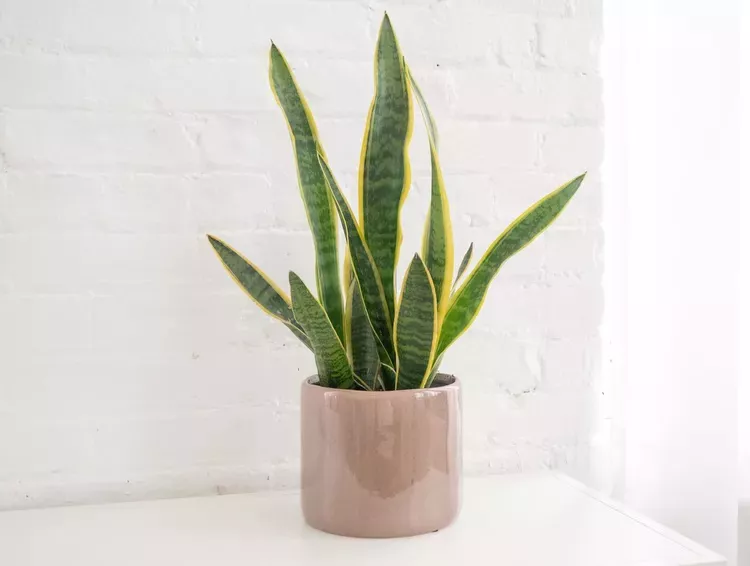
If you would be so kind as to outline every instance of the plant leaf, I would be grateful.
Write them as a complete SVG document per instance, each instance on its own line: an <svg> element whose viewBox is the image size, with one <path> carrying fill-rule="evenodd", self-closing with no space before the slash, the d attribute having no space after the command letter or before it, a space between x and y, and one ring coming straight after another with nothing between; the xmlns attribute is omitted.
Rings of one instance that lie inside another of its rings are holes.
<svg viewBox="0 0 750 566"><path fill-rule="evenodd" d="M473 252L473 241L467 250L464 255L459 267L453 286L455 287L468 266L472 256Z"/></svg>
<svg viewBox="0 0 750 566"><path fill-rule="evenodd" d="M294 273L290 271L289 278L293 311L295 317L302 326L312 345L318 372L319 383L326 387L349 389L354 385L355 378L344 348L323 308L310 292L302 280Z"/></svg>
<svg viewBox="0 0 750 566"><path fill-rule="evenodd" d="M371 325L379 347L379 354L382 362L392 365L395 354L393 343L391 322L383 289L374 260L351 210L344 196L341 192L323 156L319 154L319 159L324 173L327 185L330 190L336 205L347 242L350 256L352 271L358 284L366 309L366 313Z"/></svg>
<svg viewBox="0 0 750 566"><path fill-rule="evenodd" d="M438 308L440 319L444 314L449 303L451 289L450 284L453 271L454 254L453 237L448 201L439 161L437 145L437 128L424 98L410 70L407 69L409 80L422 114L428 134L431 157L431 199L423 236L422 254L434 284L438 302Z"/></svg>
<svg viewBox="0 0 750 566"><path fill-rule="evenodd" d="M431 387L438 372L441 362L442 364L443 354L438 355L440 356L436 356L429 374L425 388L429 388Z"/></svg>
<svg viewBox="0 0 750 566"><path fill-rule="evenodd" d="M268 314L284 323L308 348L312 349L310 342L299 323L295 320L289 298L256 266L221 240L208 234L209 241L220 260L232 278L260 308Z"/></svg>
<svg viewBox="0 0 750 566"><path fill-rule="evenodd" d="M584 174L568 182L539 201L521 215L493 242L465 281L453 295L441 328L439 345L437 350L438 356L467 329L479 313L490 284L504 262L527 245L547 227L559 215L578 189L586 174Z"/></svg>
<svg viewBox="0 0 750 566"><path fill-rule="evenodd" d="M374 389L380 364L377 343L364 306L359 288L356 281L352 280L348 294L345 324L348 350L354 373L362 378L370 389Z"/></svg>
<svg viewBox="0 0 750 566"><path fill-rule="evenodd" d="M427 383L434 358L438 335L438 316L435 289L426 266L416 253L405 275L395 323L395 337L397 356L397 366L396 389L408 389L423 388Z"/></svg>
<svg viewBox="0 0 750 566"><path fill-rule="evenodd" d="M273 43L270 50L270 82L273 93L286 118L294 150L300 189L314 241L317 293L339 337L343 341L343 312L341 283L338 268L337 233L334 208L316 154L322 151L313 117L284 57Z"/></svg>
<svg viewBox="0 0 750 566"><path fill-rule="evenodd" d="M410 169L408 157L408 148L412 127L411 101L405 66L391 22L386 14L381 25L375 55L375 92L369 111L361 155L359 189L360 220L365 240L371 251L384 291L388 314L393 320L395 305L394 275L402 238L400 226L400 212L410 184Z"/></svg>

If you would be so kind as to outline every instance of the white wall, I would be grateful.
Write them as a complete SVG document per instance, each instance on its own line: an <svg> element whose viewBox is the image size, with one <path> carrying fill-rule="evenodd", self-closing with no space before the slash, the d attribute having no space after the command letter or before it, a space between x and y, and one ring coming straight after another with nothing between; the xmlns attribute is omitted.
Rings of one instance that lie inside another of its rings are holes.
<svg viewBox="0 0 750 566"><path fill-rule="evenodd" d="M740 189L739 176L739 2L706 2L678 0L635 0L625 3L612 0L606 6L619 16L606 18L605 34L620 34L620 89L618 97L605 99L608 114L625 115L621 136L607 137L608 151L626 165L618 188L627 192L621 219L627 234L626 261L627 379L624 389L625 466L622 478L625 500L652 517L733 558L736 548L737 486L737 395L739 348L738 342Z"/></svg>
<svg viewBox="0 0 750 566"><path fill-rule="evenodd" d="M298 383L314 371L312 358L282 326L266 318L230 281L205 242L206 231L226 238L284 284L291 268L312 284L311 243L298 193L287 131L267 85L266 57L270 37L286 52L309 99L333 166L352 191L365 115L372 90L372 53L380 17L387 6L406 54L439 121L446 180L452 203L458 255L473 241L480 252L517 213L573 175L588 169L587 182L555 228L506 266L473 329L454 348L444 366L464 378L466 461L471 472L562 467L586 479L590 441L598 425L602 234L599 165L602 152L600 82L597 66L601 0L406 1L224 0L5 0L0 9L0 124L3 173L0 177L0 508L282 487L298 481ZM429 189L426 141L418 121L413 143L414 186L404 214L406 259L417 248Z"/></svg>

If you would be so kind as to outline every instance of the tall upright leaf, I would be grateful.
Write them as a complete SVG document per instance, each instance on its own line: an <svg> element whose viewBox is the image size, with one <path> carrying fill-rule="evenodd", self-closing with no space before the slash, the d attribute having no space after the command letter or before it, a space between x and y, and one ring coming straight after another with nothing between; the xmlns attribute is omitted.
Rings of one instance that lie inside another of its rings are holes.
<svg viewBox="0 0 750 566"><path fill-rule="evenodd" d="M442 324L437 352L439 355L464 332L478 315L491 282L504 262L527 245L537 236L559 215L578 189L585 176L583 174L565 184L536 203L520 216L493 242L465 281L453 295Z"/></svg>
<svg viewBox="0 0 750 566"><path fill-rule="evenodd" d="M375 389L380 366L377 343L371 327L357 282L352 279L347 297L347 306L345 316L345 323L347 350L351 361L354 373L362 378L370 389Z"/></svg>
<svg viewBox="0 0 750 566"><path fill-rule="evenodd" d="M272 282L269 277L251 262L218 238L209 234L208 239L220 260L232 278L263 311L282 322L310 349L311 345L301 326L294 318L290 300L281 289Z"/></svg>
<svg viewBox="0 0 750 566"><path fill-rule="evenodd" d="M439 317L442 318L447 308L450 297L454 258L453 236L448 201L438 155L438 149L437 128L424 98L410 70L408 74L412 88L421 111L427 129L431 158L431 193L430 206L425 225L423 237L422 254L434 284L438 302Z"/></svg>
<svg viewBox="0 0 750 566"><path fill-rule="evenodd" d="M341 284L338 268L337 234L334 208L317 157L318 151L323 152L312 115L284 57L273 43L270 50L270 81L273 93L286 118L295 154L299 185L313 237L315 250L316 279L318 296L339 337L343 341L343 309Z"/></svg>
<svg viewBox="0 0 750 566"><path fill-rule="evenodd" d="M395 323L395 337L397 354L396 389L412 389L425 387L430 377L438 336L438 316L435 289L426 266L416 253L405 275Z"/></svg>
<svg viewBox="0 0 750 566"><path fill-rule="evenodd" d="M389 316L393 319L395 290L394 276L402 235L400 227L400 212L410 184L410 168L408 158L408 145L412 128L411 100L405 66L391 22L386 14L381 25L375 55L375 93L370 108L363 143L360 167L360 220L365 238L377 267L384 292Z"/></svg>
<svg viewBox="0 0 750 566"><path fill-rule="evenodd" d="M351 267L359 287L366 310L367 316L373 329L375 337L378 343L381 361L391 366L395 357L393 342L391 321L383 288L378 274L376 265L358 224L349 205L339 187L323 156L319 155L319 159L325 176L326 182L335 202L344 231L348 246L351 262Z"/></svg>
<svg viewBox="0 0 750 566"><path fill-rule="evenodd" d="M354 384L355 378L344 348L323 308L310 292L302 280L294 273L290 271L289 278L293 311L295 317L302 326L312 345L318 372L319 383L326 387L350 389Z"/></svg>

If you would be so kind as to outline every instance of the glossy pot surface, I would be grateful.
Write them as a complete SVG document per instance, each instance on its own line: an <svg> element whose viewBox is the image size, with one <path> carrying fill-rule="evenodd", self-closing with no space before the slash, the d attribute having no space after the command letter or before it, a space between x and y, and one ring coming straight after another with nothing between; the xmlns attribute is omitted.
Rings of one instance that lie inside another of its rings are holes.
<svg viewBox="0 0 750 566"><path fill-rule="evenodd" d="M316 529L347 536L377 538L409 536L438 530L449 525L458 514L460 502L461 466L461 403L459 382L454 377L440 374L435 379L436 386L428 389L371 392L334 389L318 386L314 377L303 381L301 406L302 490L302 508L306 522Z"/></svg>

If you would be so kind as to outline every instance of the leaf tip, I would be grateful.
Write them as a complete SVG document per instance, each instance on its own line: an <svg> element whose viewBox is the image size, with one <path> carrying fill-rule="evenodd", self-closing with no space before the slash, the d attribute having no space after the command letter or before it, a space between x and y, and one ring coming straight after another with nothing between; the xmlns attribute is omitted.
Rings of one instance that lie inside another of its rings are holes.
<svg viewBox="0 0 750 566"><path fill-rule="evenodd" d="M388 11L385 11L381 25L380 33L382 34L385 30L392 34L393 32L393 27L391 21L391 20L387 12Z"/></svg>
<svg viewBox="0 0 750 566"><path fill-rule="evenodd" d="M207 234L206 236L210 244L215 248L222 243L221 240L211 234Z"/></svg>

